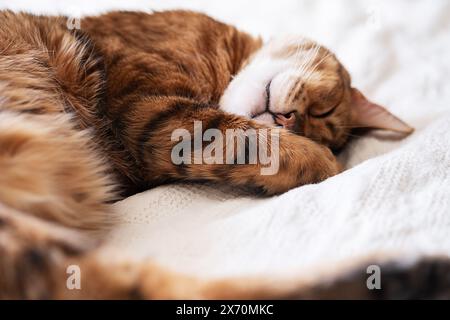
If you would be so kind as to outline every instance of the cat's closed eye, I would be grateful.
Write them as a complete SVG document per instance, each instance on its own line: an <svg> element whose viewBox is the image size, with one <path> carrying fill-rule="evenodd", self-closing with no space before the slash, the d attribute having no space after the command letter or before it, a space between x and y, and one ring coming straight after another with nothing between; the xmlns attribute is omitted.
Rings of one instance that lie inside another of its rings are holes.
<svg viewBox="0 0 450 320"><path fill-rule="evenodd" d="M313 104L310 108L309 113L310 116L317 118L325 118L331 116L337 108L340 103L339 101L339 103L333 106L326 108L321 108Z"/></svg>
<svg viewBox="0 0 450 320"><path fill-rule="evenodd" d="M333 79L328 80L330 77L325 73L322 79L314 83L310 84L309 94L311 101L308 110L309 115L318 118L324 118L330 116L338 107L343 101L345 94L345 87L343 84L343 79L336 78L340 75L336 75Z"/></svg>

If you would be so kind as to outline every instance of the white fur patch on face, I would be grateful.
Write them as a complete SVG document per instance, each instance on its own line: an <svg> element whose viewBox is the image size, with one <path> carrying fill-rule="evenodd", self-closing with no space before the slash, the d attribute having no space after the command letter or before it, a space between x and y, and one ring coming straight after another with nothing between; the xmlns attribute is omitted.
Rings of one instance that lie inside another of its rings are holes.
<svg viewBox="0 0 450 320"><path fill-rule="evenodd" d="M291 106L285 104L286 97L290 90L292 85L302 75L298 65L302 65L298 55L290 56L284 56L280 54L286 47L295 43L300 48L305 39L298 37L282 37L269 42L260 49L251 60L251 62L236 75L225 91L220 101L220 109L226 112L254 119L269 124L274 124L273 116L269 113L276 114L286 114L293 111Z"/></svg>
<svg viewBox="0 0 450 320"><path fill-rule="evenodd" d="M266 50L261 49L252 60L250 64L245 67L230 83L223 95L220 102L220 109L227 112L244 116L249 118L253 118L265 112L267 104L267 100L266 87L275 75L289 67L289 62L282 59L275 59L270 56Z"/></svg>

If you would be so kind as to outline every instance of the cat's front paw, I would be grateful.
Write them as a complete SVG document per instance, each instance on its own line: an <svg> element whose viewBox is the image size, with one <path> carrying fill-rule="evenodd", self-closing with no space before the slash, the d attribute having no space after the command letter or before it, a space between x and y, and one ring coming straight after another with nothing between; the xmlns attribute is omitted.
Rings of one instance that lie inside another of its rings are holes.
<svg viewBox="0 0 450 320"><path fill-rule="evenodd" d="M298 181L298 185L302 185L319 183L342 172L342 166L328 147L318 144L303 138L302 143L298 146L296 159L295 163Z"/></svg>
<svg viewBox="0 0 450 320"><path fill-rule="evenodd" d="M264 188L267 195L279 194L304 185L319 183L329 178L338 174L342 171L342 167L337 160L329 148L314 142L304 137L288 133L287 135L282 135L280 139L280 164L279 169L276 175L264 178Z"/></svg>
<svg viewBox="0 0 450 320"><path fill-rule="evenodd" d="M314 170L318 173L319 178L319 182L336 175L343 171L343 167L337 160L335 156L329 148L321 145L320 144L321 152L315 162L313 162L316 167Z"/></svg>

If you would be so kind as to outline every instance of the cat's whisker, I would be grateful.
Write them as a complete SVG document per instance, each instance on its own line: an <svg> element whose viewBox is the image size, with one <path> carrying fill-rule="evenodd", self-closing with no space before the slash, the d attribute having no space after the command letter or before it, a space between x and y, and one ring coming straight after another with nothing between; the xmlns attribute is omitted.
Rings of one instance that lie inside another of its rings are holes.
<svg viewBox="0 0 450 320"><path fill-rule="evenodd" d="M303 54L307 55L308 53L308 51L307 50L305 54L304 45L305 44L299 44L298 47L295 57L294 56L295 62L295 67L296 69L300 69L306 62L307 59L301 59L301 54Z"/></svg>
<svg viewBox="0 0 450 320"><path fill-rule="evenodd" d="M311 58L303 71L302 75L304 79L302 80L305 82L309 81L314 71L313 62L316 61L317 57L318 53L319 55L320 47L318 46L317 45L314 49L314 54Z"/></svg>
<svg viewBox="0 0 450 320"><path fill-rule="evenodd" d="M367 128L366 126L356 126L350 125L346 126L342 125L334 125L338 128L354 129L358 129Z"/></svg>
<svg viewBox="0 0 450 320"><path fill-rule="evenodd" d="M353 138L359 138L357 139L363 138L363 135L360 135L349 133L346 135Z"/></svg>
<svg viewBox="0 0 450 320"><path fill-rule="evenodd" d="M322 63L331 56L331 53L327 53L325 56L310 69L308 75L306 77L305 81L309 81L313 74Z"/></svg>
<svg viewBox="0 0 450 320"><path fill-rule="evenodd" d="M296 60L297 60L301 61L295 65L297 72L298 73L300 77L305 77L305 74L310 74L305 70L308 70L316 59L318 54L320 51L320 46L316 44L310 49L305 52L303 58L304 59L300 59L300 54L304 51L302 50L305 46L304 42L303 44L299 44L298 49L296 53ZM283 87L286 86L290 79L286 78L283 82Z"/></svg>
<svg viewBox="0 0 450 320"><path fill-rule="evenodd" d="M305 58L303 62L301 70L300 74L303 74L307 68L311 68L310 67L315 59L316 59L317 55L319 52L319 46L317 45L315 45L312 49L308 50Z"/></svg>
<svg viewBox="0 0 450 320"><path fill-rule="evenodd" d="M296 69L301 68L302 66L305 62L305 60L302 60L300 56L305 50L305 45L306 44L302 43L298 45L298 49L295 56L295 65Z"/></svg>
<svg viewBox="0 0 450 320"><path fill-rule="evenodd" d="M307 62L303 59L300 59L300 55L301 55L303 51L304 45L303 43L298 43L297 45L297 49L294 55L294 66L296 70L304 68L303 67L303 65ZM291 78L287 77L282 81L281 87L286 87Z"/></svg>

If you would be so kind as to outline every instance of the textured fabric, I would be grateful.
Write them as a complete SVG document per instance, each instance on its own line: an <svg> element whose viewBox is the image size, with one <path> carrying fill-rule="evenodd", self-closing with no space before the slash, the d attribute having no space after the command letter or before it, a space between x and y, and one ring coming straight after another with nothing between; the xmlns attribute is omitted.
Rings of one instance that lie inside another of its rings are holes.
<svg viewBox="0 0 450 320"><path fill-rule="evenodd" d="M59 0L37 2L31 1L0 2L0 8L27 9L40 12L73 14L94 13L116 8L151 10L178 7L198 9L265 38L282 33L299 33L319 41L334 50L353 76L354 84L373 100L385 106L418 130L410 137L402 141L387 139L386 134L374 133L352 142L341 157L349 170L320 184L301 187L280 196L268 199L257 199L214 187L191 185L164 186L129 198L114 205L121 217L121 222L109 236L110 245L128 254L140 257L151 257L176 270L206 277L221 276L295 273L299 277L309 277L317 270L329 269L330 273L339 265L350 264L372 256L408 261L412 258L437 254L450 256L450 91L450 1L443 0L423 1L328 1L271 0L265 1L114 1L79 1L72 7L64 7Z"/></svg>
<svg viewBox="0 0 450 320"><path fill-rule="evenodd" d="M398 253L399 258L410 257L415 255L450 254L450 119L450 115L419 132L394 151L367 161L343 173L320 184L298 188L278 197L262 200L233 196L210 187L185 185L162 187L130 198L116 205L123 217L122 225L113 233L112 242L127 252L149 255L175 269L200 275L225 276L246 274L277 273L298 270L310 270L317 266L331 266L373 255Z"/></svg>

